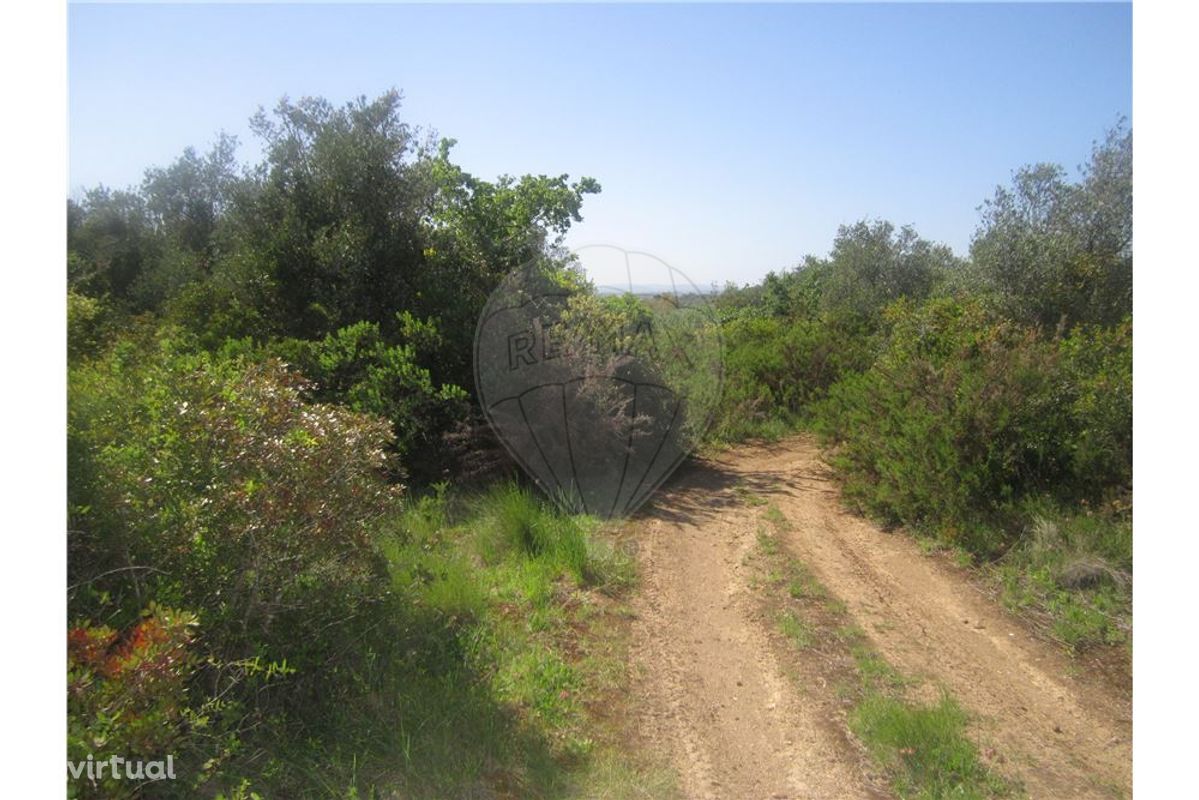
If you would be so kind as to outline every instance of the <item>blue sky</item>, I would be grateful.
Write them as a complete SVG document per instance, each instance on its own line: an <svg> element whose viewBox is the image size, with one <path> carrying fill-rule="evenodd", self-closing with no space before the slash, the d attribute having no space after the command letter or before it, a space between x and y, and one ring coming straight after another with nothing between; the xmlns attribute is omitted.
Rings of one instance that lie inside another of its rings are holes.
<svg viewBox="0 0 1199 800"><path fill-rule="evenodd" d="M570 244L606 243L652 252L697 282L749 281L828 249L838 225L867 217L913 224L921 234L965 253L983 200L1021 164L1048 160L1073 168L1085 160L1092 143L1122 115L1131 117L1131 7L1125 4L887 5L739 5L207 6L73 5L69 11L69 193L99 183L120 187L139 182L145 166L168 163L189 143L203 149L221 128L241 137L243 159L259 154L245 123L260 104L270 107L282 96L322 95L336 102L397 88L403 92L405 120L458 140L456 160L482 178L530 172L595 176L605 191L588 199Z"/></svg>

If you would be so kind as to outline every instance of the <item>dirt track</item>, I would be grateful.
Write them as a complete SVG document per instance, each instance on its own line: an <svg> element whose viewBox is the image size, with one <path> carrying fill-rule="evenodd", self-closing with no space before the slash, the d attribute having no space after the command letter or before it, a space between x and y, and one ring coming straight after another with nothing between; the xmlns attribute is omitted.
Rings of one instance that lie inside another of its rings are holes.
<svg viewBox="0 0 1199 800"><path fill-rule="evenodd" d="M948 689L975 718L974 731L984 746L1002 754L1002 771L1020 781L1030 798L1118 797L1131 795L1131 704L1127 693L1082 668L1053 645L1039 639L941 559L925 556L911 538L885 532L845 510L812 439L797 437L776 445L739 448L686 467L636 520L644 587L634 602L632 727L639 741L676 766L685 798L854 798L887 796L837 715L835 697L813 663L802 686L784 668L771 644L772 624L760 614L743 559L755 543L762 508L745 503L746 496L760 497L780 509L791 525L782 538L785 549L804 562L866 632L874 648L902 672Z"/></svg>

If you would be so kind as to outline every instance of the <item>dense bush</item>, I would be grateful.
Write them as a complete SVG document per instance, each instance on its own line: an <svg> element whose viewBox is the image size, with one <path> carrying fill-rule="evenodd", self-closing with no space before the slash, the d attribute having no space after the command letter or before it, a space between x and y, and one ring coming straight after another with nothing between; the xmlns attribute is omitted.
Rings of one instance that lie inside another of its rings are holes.
<svg viewBox="0 0 1199 800"><path fill-rule="evenodd" d="M835 237L826 272L820 279L820 304L826 312L836 315L847 315L866 320L873 320L885 306L901 297L917 300L927 297L943 274L957 266L957 261L948 247L920 238L913 228L906 226L897 231L891 223L883 221L860 221L854 225L842 226Z"/></svg>
<svg viewBox="0 0 1199 800"><path fill-rule="evenodd" d="M829 255L823 259L808 254L795 269L769 273L760 285L739 289L729 285L716 300L728 319L747 314L793 319L826 320L834 324L873 328L883 308L901 297L918 300L927 297L953 273L960 271L962 265L949 248L922 238L909 226L897 229L889 222L878 220L862 220L838 229Z"/></svg>
<svg viewBox="0 0 1199 800"><path fill-rule="evenodd" d="M910 226L898 230L887 221L864 221L839 228L828 258L807 257L797 269L769 274L760 286L741 288L727 287L715 302L724 324L725 366L724 395L712 438L726 442L749 436L773 435L810 418L810 408L841 378L865 370L875 359L883 309L898 298L924 299L959 266L949 249L920 238Z"/></svg>
<svg viewBox="0 0 1199 800"><path fill-rule="evenodd" d="M1132 408L1133 398L1132 355L1132 325L1130 317L1115 325L1106 328L1098 325L1080 326L1060 342L1065 378L1071 390L1071 412L1075 434L1067 443L1071 450L1073 476L1081 487L1132 487Z"/></svg>
<svg viewBox="0 0 1199 800"><path fill-rule="evenodd" d="M427 483L443 478L447 452L441 439L462 425L465 398L473 394L472 340L478 316L489 294L509 271L536 257L565 260L557 245L579 215L584 197L601 189L594 179L539 175L480 180L451 161L452 140L423 135L401 119L399 92L336 106L321 98L286 99L250 120L264 157L257 165L238 164L236 139L222 134L206 154L189 149L168 166L148 169L141 187L116 192L99 186L68 205L68 285L75 296L99 302L119 314L140 314L185 330L191 345L217 353L231 340L249 339L267 353L281 350L317 383L321 399L389 417L412 479ZM88 310L79 303L78 355L88 351ZM428 347L414 341L432 331L436 340Z"/></svg>
<svg viewBox="0 0 1199 800"><path fill-rule="evenodd" d="M371 414L392 421L393 449L403 462L410 460L424 464L423 475L434 474L430 465L439 461L440 435L467 417L467 391L452 384L435 385L428 369L420 366L421 356L443 344L443 340L434 323L417 321L408 314L399 314L401 344L389 344L376 323L362 322L341 329L319 340L285 340L274 345L276 351L314 383L314 395L322 401L341 404L359 412Z"/></svg>
<svg viewBox="0 0 1199 800"><path fill-rule="evenodd" d="M75 479L72 484L72 567L84 580L110 569L130 569L118 582L136 592L197 610L210 638L220 633L249 643L267 635L281 613L330 613L324 603L368 582L371 569L366 527L394 490L378 479L390 435L384 422L337 408L303 402L304 381L277 362L246 363L242 360L173 352L169 339L143 348L131 345L71 372L69 447ZM311 590L327 587L331 598L316 599Z"/></svg>
<svg viewBox="0 0 1199 800"><path fill-rule="evenodd" d="M305 381L278 362L179 352L169 338L140 343L124 341L104 356L74 367L70 373L68 452L70 461L69 614L82 645L112 639L112 630L147 631L141 612L152 602L194 614L194 656L202 668L193 676L176 659L168 702L179 704L184 680L195 691L188 731L201 736L193 723L207 697L247 703L246 713L268 714L326 693L329 670L354 657L355 621L386 596L387 583L370 528L401 488L381 479L391 435L387 421L336 407L305 402ZM126 693L141 691L115 671L92 671L92 678L78 682L76 725L95 731L95 707L126 706L122 735L139 730L138 709L160 720L168 738L176 717L162 711L156 695L145 703ZM287 691L271 692L275 683L285 675ZM92 663L84 653L79 668ZM172 638L182 652L185 640Z"/></svg>
<svg viewBox="0 0 1199 800"><path fill-rule="evenodd" d="M824 396L830 386L843 376L865 368L870 364L873 352L872 338L858 331L856 335L845 326L821 320L742 315L726 323L723 328L725 353L723 396L713 435L718 440L729 441L770 432L773 422L792 423L806 418L810 404Z"/></svg>
<svg viewBox="0 0 1199 800"><path fill-rule="evenodd" d="M1050 164L1031 165L1016 172L1010 187L999 187L982 208L982 221L970 248L976 274L996 297L1004 313L1014 319L1050 327L1083 323L1116 324L1132 311L1132 133L1121 125L1108 132L1104 140L1096 144L1079 180L1072 183L1062 167Z"/></svg>
<svg viewBox="0 0 1199 800"><path fill-rule="evenodd" d="M78 360L98 353L111 333L111 314L101 300L68 290L67 297L67 354L69 359Z"/></svg>
<svg viewBox="0 0 1199 800"><path fill-rule="evenodd" d="M1131 325L1102 334L1081 328L1061 340L994 315L976 301L939 298L919 306L901 301L885 313L890 327L883 352L869 369L837 383L816 410L820 430L837 445L835 461L846 477L847 494L875 512L896 522L932 526L979 552L995 552L1008 544L988 530L985 541L971 539L977 523L994 518L1022 498L1045 492L1065 498L1097 498L1125 488L1130 477Z"/></svg>

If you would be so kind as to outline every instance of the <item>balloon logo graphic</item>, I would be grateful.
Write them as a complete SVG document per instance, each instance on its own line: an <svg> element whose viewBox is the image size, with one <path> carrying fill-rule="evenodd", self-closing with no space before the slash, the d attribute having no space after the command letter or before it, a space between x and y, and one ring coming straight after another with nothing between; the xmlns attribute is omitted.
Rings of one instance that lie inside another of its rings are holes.
<svg viewBox="0 0 1199 800"><path fill-rule="evenodd" d="M566 510L607 519L628 516L647 500L703 437L719 401L722 376L722 346L718 321L704 294L678 271L651 255L605 246L582 248L568 260L540 258L510 273L488 299L476 330L474 360L478 396L486 417L507 449L544 491ZM619 270L626 277L621 286L595 286L582 271L585 262Z"/></svg>

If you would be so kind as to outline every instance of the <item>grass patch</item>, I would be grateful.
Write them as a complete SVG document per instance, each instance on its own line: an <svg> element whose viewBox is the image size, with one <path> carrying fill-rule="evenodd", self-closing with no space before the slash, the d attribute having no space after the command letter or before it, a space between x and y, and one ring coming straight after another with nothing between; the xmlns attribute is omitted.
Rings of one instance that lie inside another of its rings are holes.
<svg viewBox="0 0 1199 800"><path fill-rule="evenodd" d="M789 595L794 599L827 599L827 593L824 588L807 569L802 563L791 558L787 564L789 576L787 586Z"/></svg>
<svg viewBox="0 0 1199 800"><path fill-rule="evenodd" d="M774 526L777 531L784 532L791 530L791 525L781 510L776 505L770 505L763 513L763 518Z"/></svg>
<svg viewBox="0 0 1199 800"><path fill-rule="evenodd" d="M1132 622L1132 522L1126 515L1099 513L1064 514L1051 507L1034 507L1027 512L1030 523L1021 543L988 569L997 581L1006 606L1025 615L1049 635L1076 651L1099 645L1130 645Z"/></svg>
<svg viewBox="0 0 1199 800"><path fill-rule="evenodd" d="M765 530L759 528L757 535L757 544L760 551L768 556L773 556L779 552L779 544L777 538Z"/></svg>
<svg viewBox="0 0 1199 800"><path fill-rule="evenodd" d="M848 613L848 605L843 601L837 598L830 597L825 600L825 608L831 613L839 615L843 615Z"/></svg>
<svg viewBox="0 0 1199 800"><path fill-rule="evenodd" d="M778 623L781 631L792 643L796 647L801 649L806 648L813 643L813 633L803 619L791 612L785 612L780 615Z"/></svg>
<svg viewBox="0 0 1199 800"><path fill-rule="evenodd" d="M751 491L743 483L739 482L734 485L732 490L735 497L742 502L751 507L766 505L767 501L759 495Z"/></svg>
<svg viewBox="0 0 1199 800"><path fill-rule="evenodd" d="M705 436L700 448L700 454L714 454L735 444L752 441L777 442L801 429L797 422L781 418L775 415L766 415L758 414L750 416L731 414L717 421Z"/></svg>
<svg viewBox="0 0 1199 800"><path fill-rule="evenodd" d="M894 789L901 798L917 798L921 800L937 798L984 798L1010 795L1010 787L990 771L979 759L977 748L964 732L969 719L954 700L946 694L934 705L913 705L886 694L870 693L859 702L850 716L850 727L878 762L883 765L891 776Z"/></svg>
<svg viewBox="0 0 1199 800"><path fill-rule="evenodd" d="M615 546L607 529L595 520L564 515L525 488L507 482L474 497L451 497L444 487L405 505L380 525L378 546L393 589L388 607L378 609L378 622L358 644L367 654L360 670L329 677L339 696L314 699L313 713L303 724L244 761L244 773L252 776L251 788L270 797L579 797L645 798L674 796L673 775L623 750L617 730L593 711L610 707L626 682L620 598L634 582L634 560Z"/></svg>
<svg viewBox="0 0 1199 800"><path fill-rule="evenodd" d="M864 635L858 629L858 635L852 639L849 648L862 684L864 696L899 691L912 683L880 655L869 646Z"/></svg>
<svg viewBox="0 0 1199 800"><path fill-rule="evenodd" d="M977 570L997 591L1001 603L1022 616L1038 630L1075 654L1096 647L1124 647L1130 656L1132 621L1132 528L1130 508L1116 500L1101 509L1090 509L1085 503L1069 511L1044 498L1032 498L1009 508L995 521L973 525L966 535L969 540L1013 542L999 557L984 558L929 528L912 530L916 541L925 555L942 554L959 567Z"/></svg>

